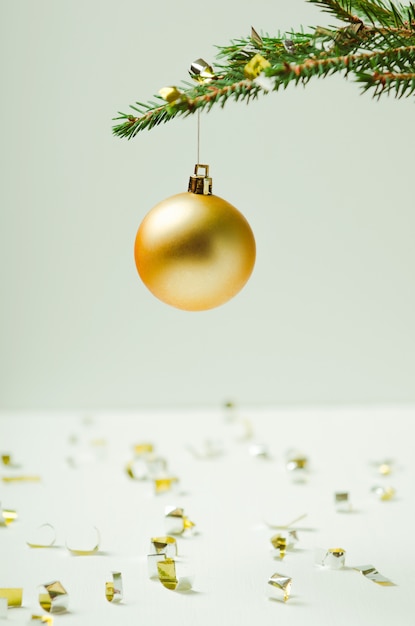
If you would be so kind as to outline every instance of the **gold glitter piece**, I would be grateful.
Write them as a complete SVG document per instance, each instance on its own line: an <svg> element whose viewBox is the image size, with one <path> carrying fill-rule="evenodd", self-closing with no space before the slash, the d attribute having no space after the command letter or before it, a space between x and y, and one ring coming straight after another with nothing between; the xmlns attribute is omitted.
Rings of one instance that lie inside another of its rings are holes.
<svg viewBox="0 0 415 626"><path fill-rule="evenodd" d="M381 463L378 467L378 472L382 475L387 475L391 474L392 470L391 464L389 463L383 462L385 463Z"/></svg>
<svg viewBox="0 0 415 626"><path fill-rule="evenodd" d="M176 575L176 569L174 560L169 558L158 562L157 565L159 580L167 589L174 590L177 588L178 582Z"/></svg>
<svg viewBox="0 0 415 626"><path fill-rule="evenodd" d="M192 78L198 82L202 83L206 83L211 81L215 78L215 74L212 67L205 61L203 59L199 58L191 64L190 71Z"/></svg>
<svg viewBox="0 0 415 626"><path fill-rule="evenodd" d="M178 482L178 479L175 477L166 477L162 478L158 478L154 479L155 494L159 494L164 493L168 491L170 491L174 484Z"/></svg>
<svg viewBox="0 0 415 626"><path fill-rule="evenodd" d="M270 62L264 58L261 54L257 53L250 60L244 67L244 74L246 78L252 80L256 78L264 69L271 66Z"/></svg>
<svg viewBox="0 0 415 626"><path fill-rule="evenodd" d="M339 513L340 512L346 513L349 512L353 509L349 500L349 493L347 492L335 492L334 497L336 509Z"/></svg>
<svg viewBox="0 0 415 626"><path fill-rule="evenodd" d="M177 87L173 86L168 86L170 87L165 87L160 89L158 93L165 100L170 104L179 100L187 99L186 97Z"/></svg>
<svg viewBox="0 0 415 626"><path fill-rule="evenodd" d="M307 478L308 466L308 458L301 452L297 450L289 450L286 454L286 468L294 482L305 482Z"/></svg>
<svg viewBox="0 0 415 626"><path fill-rule="evenodd" d="M292 578L282 574L275 573L269 578L268 583L272 588L273 590L283 594L283 601L285 602L289 599L291 592Z"/></svg>
<svg viewBox="0 0 415 626"><path fill-rule="evenodd" d="M345 561L345 557L346 551L341 548L329 548L326 553L322 560L322 565L330 568L331 569L340 569L344 567Z"/></svg>
<svg viewBox="0 0 415 626"><path fill-rule="evenodd" d="M251 39L255 45L256 44L258 47L262 47L263 45L263 40L262 38L255 29L255 28L251 26Z"/></svg>
<svg viewBox="0 0 415 626"><path fill-rule="evenodd" d="M156 455L151 452L143 452L137 454L135 458L126 465L126 470L127 474L131 479L139 481L153 479L157 477L165 475L167 468L167 463L165 459Z"/></svg>
<svg viewBox="0 0 415 626"><path fill-rule="evenodd" d="M379 573L377 569L372 565L365 565L363 566L357 566L352 569L358 571L367 578L372 581L380 585L385 586L394 586L395 584L390 580L385 577Z"/></svg>
<svg viewBox="0 0 415 626"><path fill-rule="evenodd" d="M120 572L112 572L113 580L105 583L105 596L108 601L114 603L118 603L122 601L123 597L123 591L122 576Z"/></svg>
<svg viewBox="0 0 415 626"><path fill-rule="evenodd" d="M100 543L100 534L98 528L94 527L96 534L96 541L95 545L91 548L84 549L84 548L78 549L80 548L76 548L70 547L66 542L66 547L71 554L75 556L87 556L92 555L98 552Z"/></svg>
<svg viewBox="0 0 415 626"><path fill-rule="evenodd" d="M15 463L12 461L12 457L10 454L6 453L2 454L1 455L2 464L10 468L16 468L20 467L20 465Z"/></svg>
<svg viewBox="0 0 415 626"><path fill-rule="evenodd" d="M372 488L372 490L381 501L388 501L394 498L396 494L396 490L393 487L389 486L384 487L382 486L376 486Z"/></svg>
<svg viewBox="0 0 415 626"><path fill-rule="evenodd" d="M30 623L34 622L43 624L47 624L48 626L52 626L53 624L53 617L49 615L36 615L32 614L30 619L29 622Z"/></svg>
<svg viewBox="0 0 415 626"><path fill-rule="evenodd" d="M165 511L165 515L166 529L168 534L177 535L182 534L186 531L190 531L194 528L195 524L189 518L184 515L184 511L182 508L174 507L166 507Z"/></svg>
<svg viewBox="0 0 415 626"><path fill-rule="evenodd" d="M134 445L133 451L135 456L139 456L147 454L150 454L154 452L154 447L152 443L144 442L146 443L141 443Z"/></svg>
<svg viewBox="0 0 415 626"><path fill-rule="evenodd" d="M55 582L48 583L41 586L41 590L39 594L39 601L40 605L45 611L56 614L66 612L69 601L69 597L65 589L59 581L53 581Z"/></svg>
<svg viewBox="0 0 415 626"><path fill-rule="evenodd" d="M46 548L51 547L55 544L56 538L56 532L54 527L50 523L46 523L37 528L31 541L26 541L27 545L31 548Z"/></svg>
<svg viewBox="0 0 415 626"><path fill-rule="evenodd" d="M160 537L155 537L151 538L151 545L150 549L156 554L163 554L167 557L177 556L177 543L175 537L165 536Z"/></svg>
<svg viewBox="0 0 415 626"><path fill-rule="evenodd" d="M7 526L17 519L18 515L16 511L15 510L3 509L0 502L0 526Z"/></svg>
<svg viewBox="0 0 415 626"><path fill-rule="evenodd" d="M22 606L22 602L23 588L0 588L0 598L6 598L8 607L18 607Z"/></svg>
<svg viewBox="0 0 415 626"><path fill-rule="evenodd" d="M283 559L285 555L287 546L287 538L282 535L279 533L270 538L271 543L276 550L279 551L279 556L282 560Z"/></svg>

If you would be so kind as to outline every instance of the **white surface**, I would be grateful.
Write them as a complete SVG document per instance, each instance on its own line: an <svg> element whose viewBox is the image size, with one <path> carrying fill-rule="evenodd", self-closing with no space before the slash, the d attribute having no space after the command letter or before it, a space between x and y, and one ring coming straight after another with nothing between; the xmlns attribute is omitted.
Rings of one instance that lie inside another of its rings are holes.
<svg viewBox="0 0 415 626"><path fill-rule="evenodd" d="M174 626L242 625L335 626L412 626L414 613L413 591L415 582L413 540L414 493L413 428L415 409L371 409L279 410L239 409L233 422L226 418L222 410L119 413L92 416L92 422L77 414L2 414L0 421L1 452L9 451L22 468L13 470L1 469L1 476L22 473L41 474L42 483L0 484L2 505L18 511L20 519L7 528L0 528L0 586L24 586L24 608L9 611L9 623L24 623L32 612L39 612L36 589L39 584L59 579L70 594L70 614L56 618L56 623L96 626L164 623ZM197 525L198 535L188 539L178 538L179 564L195 575L194 591L188 594L171 592L147 577L146 557L150 536L164 534L164 507L169 504L184 507L186 513ZM181 478L177 492L155 496L149 482L135 483L128 478L123 469L132 456L132 444L151 440L159 454L167 458L171 472ZM273 533L264 522L283 524L304 512L308 516L300 524L298 548L281 561L271 556L269 539ZM103 536L98 556L71 557L63 545L76 528L88 533L95 524ZM395 471L385 482L397 488L396 500L380 503L370 491L372 486L383 481L370 463L387 457L395 460ZM311 462L307 484L293 484L285 469L284 454L289 447L301 448ZM276 571L293 577L292 597L285 605L266 598L266 580ZM345 548L347 569L339 571L321 570L314 565L314 549ZM56 526L57 548L31 550L24 543L35 527L46 522ZM104 598L104 584L113 569L123 573L125 596L122 606L111 606ZM219 441L225 450L223 456L209 460L196 460L185 447L201 445L207 439ZM393 587L380 587L349 568L370 563L397 585ZM355 512L346 515L334 511L333 492L348 490ZM250 443L266 443L271 459L252 458L248 452ZM239 440L246 418L254 430L252 440ZM96 439L107 441L105 446L90 445ZM76 470L67 463L69 456L78 464Z"/></svg>
<svg viewBox="0 0 415 626"><path fill-rule="evenodd" d="M302 0L212 0L200 6L192 0L176 2L16 0L0 2L0 38L2 70L0 224L0 400L2 408L134 408L145 405L217 405L229 397L245 404L315 404L415 402L415 293L413 287L415 212L412 192L414 129L412 100L375 102L350 81L335 77L264 97L248 105L229 102L224 109L202 116L201 161L210 163L215 193L238 207L250 222L257 240L257 265L247 287L231 303L209 313L189 314L173 310L155 300L139 280L133 261L133 243L139 223L150 208L161 200L186 189L196 156L196 118L178 119L127 142L111 137L112 117L138 100L147 100L162 87L186 79L189 65L200 56L212 62L219 46L250 33L251 24L263 34L334 22L333 18Z"/></svg>

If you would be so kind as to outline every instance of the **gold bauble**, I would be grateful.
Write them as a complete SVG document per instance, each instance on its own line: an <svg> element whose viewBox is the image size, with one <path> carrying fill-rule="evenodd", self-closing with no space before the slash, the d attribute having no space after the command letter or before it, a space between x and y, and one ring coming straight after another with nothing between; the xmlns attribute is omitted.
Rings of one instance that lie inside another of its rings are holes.
<svg viewBox="0 0 415 626"><path fill-rule="evenodd" d="M162 301L177 308L190 311L199 311L214 308L226 302L238 293L248 280L254 267L256 250L253 233L245 217L232 205L218 196L188 191L170 197L156 205L145 217L138 230L135 242L135 259L138 272L144 283L153 294Z"/></svg>

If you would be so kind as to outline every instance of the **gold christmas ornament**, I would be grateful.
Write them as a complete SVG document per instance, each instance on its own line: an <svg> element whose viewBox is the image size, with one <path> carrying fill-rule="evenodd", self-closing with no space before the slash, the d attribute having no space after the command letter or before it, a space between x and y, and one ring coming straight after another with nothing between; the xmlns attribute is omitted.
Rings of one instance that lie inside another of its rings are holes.
<svg viewBox="0 0 415 626"><path fill-rule="evenodd" d="M243 288L253 271L256 253L255 240L251 229L245 217L233 206L223 199L212 194L212 183L207 165L196 164L194 174L190 178L188 191L170 197L156 205L145 217L138 230L135 242L135 260L138 272L145 285L160 300L179 309L191 311L207 310L221 305L229 300ZM200 167L205 169L204 175L197 174Z"/></svg>

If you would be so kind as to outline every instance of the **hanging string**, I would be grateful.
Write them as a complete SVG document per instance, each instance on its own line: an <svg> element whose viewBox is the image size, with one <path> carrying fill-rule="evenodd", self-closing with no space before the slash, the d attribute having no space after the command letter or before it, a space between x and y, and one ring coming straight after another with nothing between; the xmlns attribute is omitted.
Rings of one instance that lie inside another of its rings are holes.
<svg viewBox="0 0 415 626"><path fill-rule="evenodd" d="M200 162L200 108L197 112L197 159L196 163L199 164Z"/></svg>

